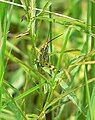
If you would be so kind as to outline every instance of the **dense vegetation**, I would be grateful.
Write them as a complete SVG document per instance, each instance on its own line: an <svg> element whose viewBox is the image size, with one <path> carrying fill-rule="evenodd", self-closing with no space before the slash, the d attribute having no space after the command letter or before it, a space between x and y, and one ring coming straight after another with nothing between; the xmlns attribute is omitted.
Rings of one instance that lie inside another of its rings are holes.
<svg viewBox="0 0 95 120"><path fill-rule="evenodd" d="M95 79L95 30L95 0L31 0L0 0L0 119L3 120L67 120L95 120L95 87L94 83Z"/></svg>

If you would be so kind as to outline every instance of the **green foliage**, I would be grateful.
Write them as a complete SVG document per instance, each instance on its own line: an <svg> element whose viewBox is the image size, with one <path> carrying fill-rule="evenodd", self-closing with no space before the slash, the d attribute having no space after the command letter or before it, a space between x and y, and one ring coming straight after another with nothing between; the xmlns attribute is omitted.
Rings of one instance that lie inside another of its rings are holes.
<svg viewBox="0 0 95 120"><path fill-rule="evenodd" d="M48 0L12 0L12 2L3 0L0 0L0 119L5 120L55 120L95 120L95 94L95 84L94 86L95 76L94 72L95 70L95 32L95 17L94 13L95 9L95 1L86 0L88 1L80 0L63 0L54 0L56 1Z"/></svg>

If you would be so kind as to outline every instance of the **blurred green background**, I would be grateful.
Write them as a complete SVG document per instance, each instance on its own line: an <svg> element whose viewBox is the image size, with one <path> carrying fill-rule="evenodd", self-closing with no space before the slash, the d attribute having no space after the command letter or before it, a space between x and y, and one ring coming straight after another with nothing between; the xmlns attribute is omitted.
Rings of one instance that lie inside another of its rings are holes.
<svg viewBox="0 0 95 120"><path fill-rule="evenodd" d="M94 60L94 43L91 43L91 39L94 39L94 34L93 29L95 29L92 24L91 19L89 19L95 10L91 11L91 7L94 9L91 5L92 3L94 6L94 2L90 1L80 0L56 0L52 1L40 0L16 0L5 2L2 0L3 2L0 1L0 51L1 49L0 56L0 77L1 81L0 86L1 90L1 94L0 98L1 100L0 104L1 108L0 119L5 120L24 120L22 119L32 120L90 120L91 114L93 119L94 120L94 95L93 93L94 89L94 85L91 84L87 89L88 85L87 81L95 77L94 72L94 66L89 65L85 67L86 62L90 62L86 64L92 64L90 60ZM47 54L49 58L49 65L47 67L44 61L42 66L37 62L41 62L38 58L46 52L40 53L41 46L45 45L47 41L61 34L63 35L55 39L49 44L50 48ZM55 71L49 70L50 64L55 67ZM90 16L88 18L86 17L90 10ZM59 73L56 72L56 69L61 71ZM26 7L18 6L19 4ZM89 99L89 93L90 95L91 101ZM14 6L13 2L17 3ZM81 65L78 65L80 61ZM85 88L84 84L87 85ZM88 96L85 94L87 92ZM92 105L90 102L92 101Z"/></svg>

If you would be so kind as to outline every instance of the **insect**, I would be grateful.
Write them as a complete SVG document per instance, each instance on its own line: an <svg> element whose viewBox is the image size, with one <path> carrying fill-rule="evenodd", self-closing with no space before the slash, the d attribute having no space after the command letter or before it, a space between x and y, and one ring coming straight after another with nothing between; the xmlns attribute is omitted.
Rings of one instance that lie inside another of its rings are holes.
<svg viewBox="0 0 95 120"><path fill-rule="evenodd" d="M48 54L49 48L49 43L55 39L63 35L64 34L61 34L59 35L48 41L48 39L45 44L41 46L40 50L40 54L38 60L39 58L39 66L43 67L47 67L51 70L55 70L56 68L52 65L49 63L49 52Z"/></svg>

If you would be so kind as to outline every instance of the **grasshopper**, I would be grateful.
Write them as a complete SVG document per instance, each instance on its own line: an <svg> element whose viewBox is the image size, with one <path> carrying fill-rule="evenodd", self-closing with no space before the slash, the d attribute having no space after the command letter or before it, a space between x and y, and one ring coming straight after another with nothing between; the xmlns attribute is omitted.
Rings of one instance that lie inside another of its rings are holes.
<svg viewBox="0 0 95 120"><path fill-rule="evenodd" d="M48 41L48 39L45 44L41 46L40 51L39 50L40 54L38 59L39 61L39 66L43 67L47 67L51 70L55 70L56 68L52 65L49 63L49 52L48 54L49 48L49 43L55 39L63 35L64 34L61 34L57 36Z"/></svg>

